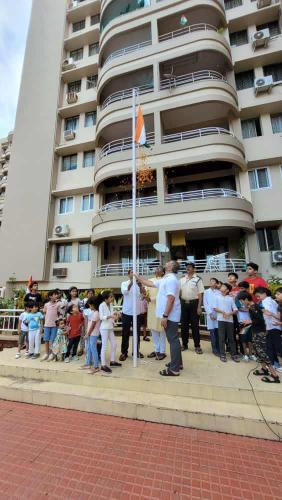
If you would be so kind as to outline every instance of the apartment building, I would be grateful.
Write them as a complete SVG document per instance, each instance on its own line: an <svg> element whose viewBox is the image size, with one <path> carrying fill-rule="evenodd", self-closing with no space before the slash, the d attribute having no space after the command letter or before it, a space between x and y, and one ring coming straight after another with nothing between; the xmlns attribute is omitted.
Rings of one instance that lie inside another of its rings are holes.
<svg viewBox="0 0 282 500"><path fill-rule="evenodd" d="M118 288L131 263L131 90L137 87L146 125L148 148L138 151L138 165L150 167L151 175L147 182L138 185L137 206L138 256L141 271L151 274L160 257L152 245L157 242L165 244L171 251L162 258L194 259L206 283L211 275L225 276L232 268L242 274L248 258L258 262L264 275L282 275L281 256L282 227L279 203L282 190L282 47L280 3L269 0L202 0L84 0L71 2L64 0L34 0L25 58L16 122L9 180L2 226L1 258L5 260L5 269L1 268L0 281L4 284L12 274L18 283L24 283L30 274L40 282L42 288L67 288L71 285Z"/></svg>
<svg viewBox="0 0 282 500"><path fill-rule="evenodd" d="M1 228L5 201L5 197L8 178L9 166L13 136L13 132L10 132L6 138L0 139L0 246L1 244Z"/></svg>

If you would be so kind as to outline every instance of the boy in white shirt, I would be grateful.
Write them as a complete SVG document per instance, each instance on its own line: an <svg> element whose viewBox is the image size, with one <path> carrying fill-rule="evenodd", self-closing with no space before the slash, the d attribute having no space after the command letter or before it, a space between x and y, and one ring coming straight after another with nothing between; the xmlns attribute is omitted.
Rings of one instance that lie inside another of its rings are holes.
<svg viewBox="0 0 282 500"><path fill-rule="evenodd" d="M30 314L32 304L26 303L25 307L25 311L21 313L19 317L18 328L18 337L19 335L18 344L18 351L15 357L17 359L21 357L21 350L25 343L26 349L26 354L27 356L29 347L28 342L28 323L26 322L29 312Z"/></svg>
<svg viewBox="0 0 282 500"><path fill-rule="evenodd" d="M207 320L207 328L210 334L211 344L213 354L217 356L219 355L218 336L218 325L217 316L214 310L215 304L216 295L220 295L220 292L217 287L218 286L218 282L217 278L210 278L210 289L205 290L203 298L203 304L205 309Z"/></svg>
<svg viewBox="0 0 282 500"><path fill-rule="evenodd" d="M238 311L233 298L229 294L232 289L231 285L227 283L223 283L220 289L221 294L216 296L214 310L217 314L218 326L219 348L220 354L220 359L223 363L227 361L225 349L225 340L227 339L230 349L231 357L234 362L239 362L236 350L236 346L234 338L234 326L233 317Z"/></svg>

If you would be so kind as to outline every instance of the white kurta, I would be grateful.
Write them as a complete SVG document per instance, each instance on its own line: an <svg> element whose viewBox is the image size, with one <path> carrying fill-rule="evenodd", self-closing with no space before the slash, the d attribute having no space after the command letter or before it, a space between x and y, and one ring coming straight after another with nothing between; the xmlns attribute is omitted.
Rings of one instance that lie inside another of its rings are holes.
<svg viewBox="0 0 282 500"><path fill-rule="evenodd" d="M218 323L217 319L214 320L210 318L210 314L214 313L215 316L214 309L215 305L216 297L220 294L219 290L214 290L210 288L206 290L205 290L203 298L203 304L206 312L207 318L207 326L208 330L212 330L218 328Z"/></svg>

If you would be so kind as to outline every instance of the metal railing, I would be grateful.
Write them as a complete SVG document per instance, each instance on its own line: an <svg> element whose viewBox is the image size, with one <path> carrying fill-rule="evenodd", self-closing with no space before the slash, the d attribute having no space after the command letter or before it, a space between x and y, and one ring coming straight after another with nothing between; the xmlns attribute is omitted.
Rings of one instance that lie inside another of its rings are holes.
<svg viewBox="0 0 282 500"><path fill-rule="evenodd" d="M11 332L17 331L18 325L19 316L24 311L21 309L0 309L0 330L4 331Z"/></svg>
<svg viewBox="0 0 282 500"><path fill-rule="evenodd" d="M229 135L234 137L234 134L230 131L224 128L218 127L207 127L173 134L166 135L162 137L162 143L169 143L178 141L182 141L188 139L192 139L206 136L211 135Z"/></svg>
<svg viewBox="0 0 282 500"><path fill-rule="evenodd" d="M124 199L126 200L121 200L113 202L108 203L104 205L100 208L99 212L105 212L122 209L125 208L131 208L132 206L132 199ZM148 197L141 197L136 199L136 207L140 207L149 205L153 205L157 204L158 200L157 196L152 196Z"/></svg>
<svg viewBox="0 0 282 500"><path fill-rule="evenodd" d="M199 260L190 259L196 264L196 273L216 272L245 271L246 267L246 259L227 258L225 253L220 255L210 256L205 259ZM127 276L129 270L132 269L132 262L130 261L127 263L105 264L98 267L95 272L95 277L118 276ZM137 263L137 273L144 275L150 275L154 274L156 268L160 263L158 259L147 262ZM183 261L179 261L179 272L185 272L188 260Z"/></svg>
<svg viewBox="0 0 282 500"><path fill-rule="evenodd" d="M141 95L153 92L154 88L153 84L147 84L147 85L126 89L122 91L118 91L112 94L105 99L101 106L101 109L104 109L111 104L132 98L133 93L133 89L135 88L138 90L138 94Z"/></svg>
<svg viewBox="0 0 282 500"><path fill-rule="evenodd" d="M183 202L191 200L205 199L210 198L216 198L227 197L238 198L243 199L243 196L239 193L235 191L230 189L219 188L207 189L191 191L177 193L165 194L165 203Z"/></svg>
<svg viewBox="0 0 282 500"><path fill-rule="evenodd" d="M212 25L204 23L199 23L193 25L187 26L176 30L159 36L159 42L161 42L173 39L177 37L199 31L212 31L216 32L218 31L216 27Z"/></svg>
<svg viewBox="0 0 282 500"><path fill-rule="evenodd" d="M122 49L117 50L108 56L103 64L103 66L109 63L113 60L132 53L143 49L143 48L153 44L151 40L146 40L148 41L140 42L140 43L128 46Z"/></svg>
<svg viewBox="0 0 282 500"><path fill-rule="evenodd" d="M102 148L99 154L99 159L101 160L102 158L111 154L124 151L129 150L132 148L132 137L126 137L126 138L115 140L108 143ZM153 132L148 132L146 138L147 136L147 144L149 145L154 144L154 141L155 137Z"/></svg>
<svg viewBox="0 0 282 500"><path fill-rule="evenodd" d="M163 79L160 82L160 90L167 89L167 88L176 87L197 82L203 80L218 80L226 82L227 81L225 77L217 71L207 70L203 70L195 72L169 78Z"/></svg>

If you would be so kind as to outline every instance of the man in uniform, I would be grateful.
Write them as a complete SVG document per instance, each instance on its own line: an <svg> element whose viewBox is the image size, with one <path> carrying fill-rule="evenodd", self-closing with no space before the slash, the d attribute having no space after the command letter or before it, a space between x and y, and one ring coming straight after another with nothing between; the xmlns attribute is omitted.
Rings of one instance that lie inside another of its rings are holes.
<svg viewBox="0 0 282 500"><path fill-rule="evenodd" d="M192 262L188 262L186 269L186 274L180 281L180 285L181 289L180 293L181 301L181 327L182 347L182 351L188 350L189 332L189 327L191 323L193 342L194 340L195 351L198 355L203 353L200 344L200 337L199 320L202 309L204 286L201 278L195 273L195 264Z"/></svg>

